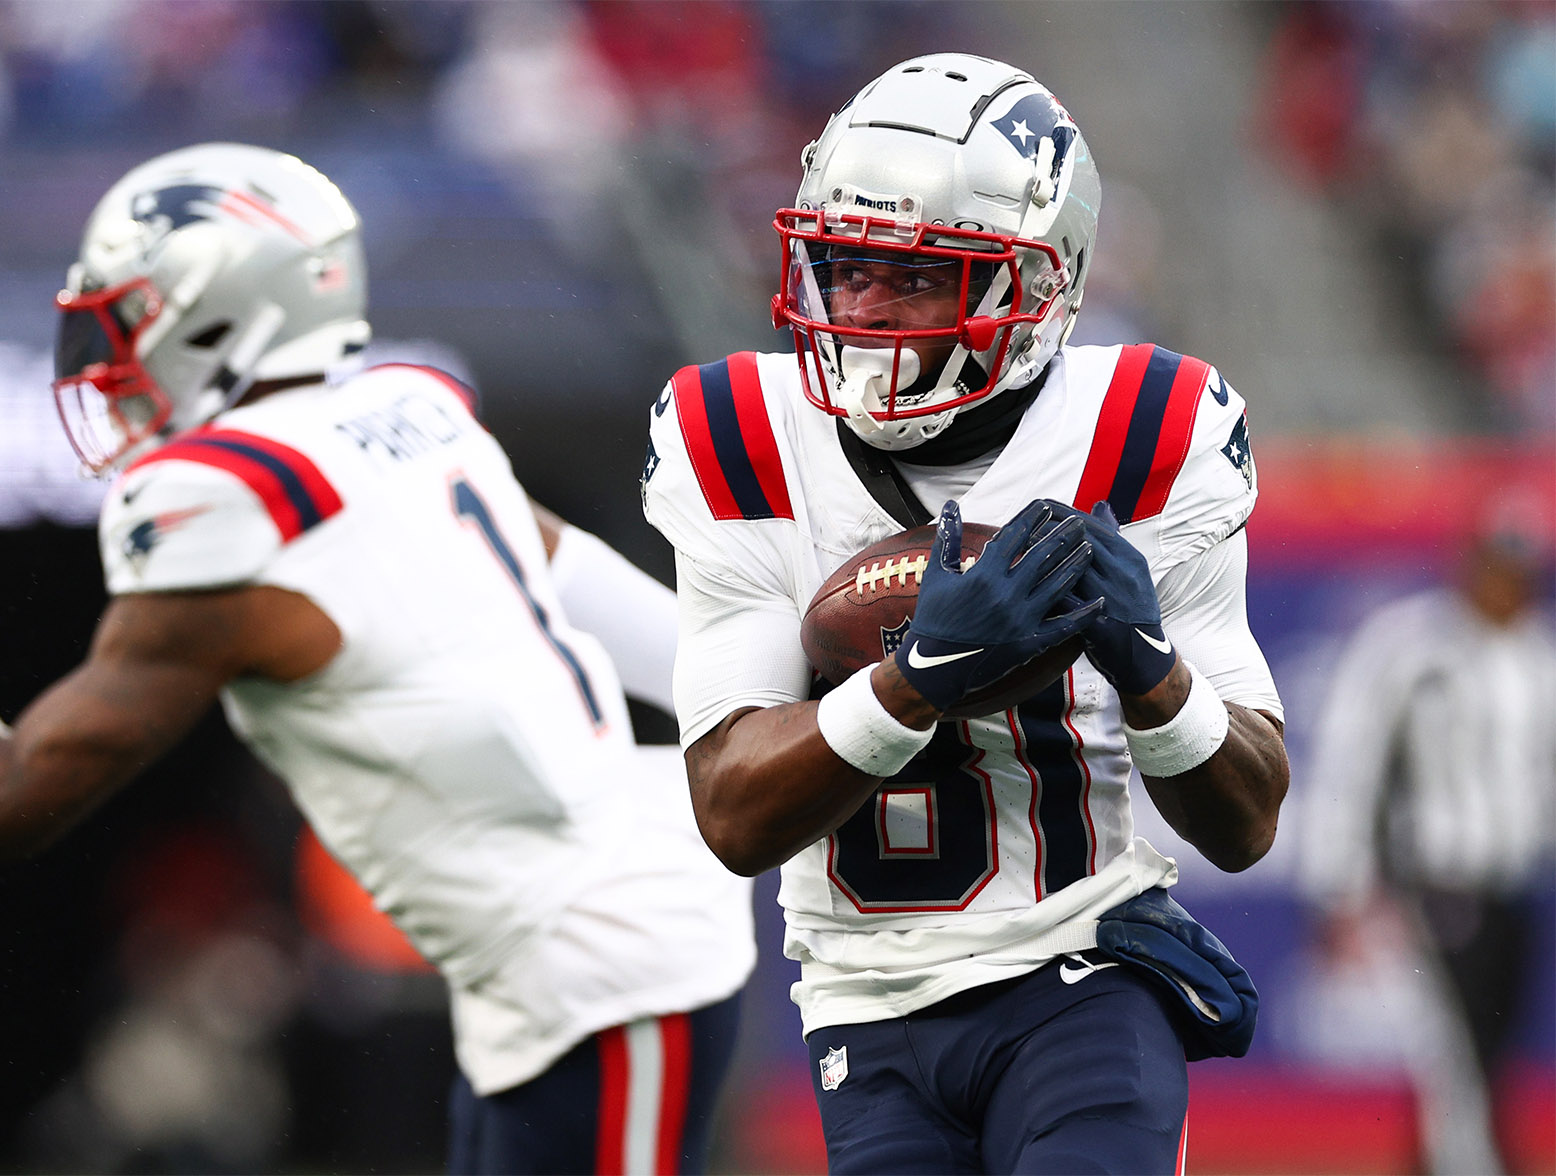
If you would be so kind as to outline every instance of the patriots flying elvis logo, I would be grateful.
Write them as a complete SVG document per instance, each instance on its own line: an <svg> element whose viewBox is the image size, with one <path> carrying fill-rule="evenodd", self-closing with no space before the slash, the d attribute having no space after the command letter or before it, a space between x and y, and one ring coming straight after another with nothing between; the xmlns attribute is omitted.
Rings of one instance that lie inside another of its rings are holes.
<svg viewBox="0 0 1556 1176"><path fill-rule="evenodd" d="M661 460L651 439L647 446L644 463L639 482L640 498L645 512L648 504L648 486L649 482L658 468Z"/></svg>
<svg viewBox="0 0 1556 1176"><path fill-rule="evenodd" d="M281 214L267 201L245 192L198 184L179 184L137 194L131 201L130 215L133 220L163 237L196 222L215 220L221 214L253 226L276 228L307 244L308 238L301 228Z"/></svg>
<svg viewBox="0 0 1556 1176"><path fill-rule="evenodd" d="M168 232L175 231L195 222L212 219L226 192L215 186L190 184L173 186L150 192L143 192L132 198L131 217L139 223Z"/></svg>
<svg viewBox="0 0 1556 1176"><path fill-rule="evenodd" d="M993 120L993 125L1020 154L1028 158L1037 156L1043 139L1052 138L1054 147L1051 178L1057 182L1076 135L1076 130L1063 108L1048 95L1030 94L1021 99L1006 113Z"/></svg>
<svg viewBox="0 0 1556 1176"><path fill-rule="evenodd" d="M205 512L209 508L202 507L164 512L144 520L133 527L122 540L122 551L125 558L138 570L164 535L180 527L191 519Z"/></svg>
<svg viewBox="0 0 1556 1176"><path fill-rule="evenodd" d="M1254 484L1255 470L1248 439L1246 413L1239 418L1233 428L1226 445L1222 447L1221 452L1241 474L1251 490Z"/></svg>

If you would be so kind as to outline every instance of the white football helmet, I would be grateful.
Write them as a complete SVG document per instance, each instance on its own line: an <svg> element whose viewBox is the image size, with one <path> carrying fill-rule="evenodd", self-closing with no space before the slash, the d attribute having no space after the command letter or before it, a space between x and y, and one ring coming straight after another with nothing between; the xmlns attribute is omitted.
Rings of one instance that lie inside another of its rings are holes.
<svg viewBox="0 0 1556 1176"><path fill-rule="evenodd" d="M292 155L254 146L211 142L174 151L138 165L109 189L88 219L80 252L56 301L61 314L55 353L55 398L67 433L87 468L102 473L177 433L200 425L239 400L254 382L317 375L368 341L365 268L358 215L333 182Z"/></svg>
<svg viewBox="0 0 1556 1176"><path fill-rule="evenodd" d="M1064 107L1028 73L1004 63L965 54L936 54L902 62L864 87L805 150L796 207L780 210L774 224L783 242L784 270L773 308L774 326L793 330L806 396L816 406L847 421L864 440L887 451L911 448L939 434L968 405L1035 378L1067 338L1082 299L1100 205L1100 179L1086 143ZM926 317L924 295L939 300L939 309Z"/></svg>

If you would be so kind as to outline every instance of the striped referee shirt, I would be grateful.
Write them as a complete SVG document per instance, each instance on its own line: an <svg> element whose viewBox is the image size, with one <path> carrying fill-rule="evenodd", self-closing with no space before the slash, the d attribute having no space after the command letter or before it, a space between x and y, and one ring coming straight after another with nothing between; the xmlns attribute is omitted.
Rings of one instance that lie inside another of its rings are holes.
<svg viewBox="0 0 1556 1176"><path fill-rule="evenodd" d="M1556 829L1556 638L1545 619L1531 613L1505 627L1492 624L1455 592L1443 587L1412 595L1385 606L1364 622L1346 649L1333 675L1305 789L1304 868L1311 891L1338 904L1360 902L1381 878L1471 892L1510 893L1530 884L1550 857Z"/></svg>

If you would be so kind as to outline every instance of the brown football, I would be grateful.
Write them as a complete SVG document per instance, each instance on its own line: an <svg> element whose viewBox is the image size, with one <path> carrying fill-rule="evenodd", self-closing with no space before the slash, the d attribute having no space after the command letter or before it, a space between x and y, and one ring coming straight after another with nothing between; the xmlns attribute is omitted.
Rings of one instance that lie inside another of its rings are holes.
<svg viewBox="0 0 1556 1176"><path fill-rule="evenodd" d="M929 524L895 534L859 552L827 578L808 605L802 621L801 644L812 665L827 680L837 685L863 666L872 665L895 651L914 613L921 578L932 554L937 526ZM945 713L953 717L975 717L998 713L1032 697L1056 681L1083 652L1082 639L1074 637L1016 667L996 681L972 693ZM964 567L978 556L998 528L969 522L963 524L962 554Z"/></svg>

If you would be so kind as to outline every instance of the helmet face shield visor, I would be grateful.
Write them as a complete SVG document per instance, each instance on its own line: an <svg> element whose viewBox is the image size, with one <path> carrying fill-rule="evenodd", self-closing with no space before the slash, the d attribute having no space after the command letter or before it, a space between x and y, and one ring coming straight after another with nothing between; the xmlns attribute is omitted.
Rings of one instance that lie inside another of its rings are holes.
<svg viewBox="0 0 1556 1176"><path fill-rule="evenodd" d="M80 373L91 367L106 367L122 354L128 334L113 316L111 307L94 307L89 309L62 308L56 334L55 353L55 375L60 378Z"/></svg>
<svg viewBox="0 0 1556 1176"><path fill-rule="evenodd" d="M62 291L55 300L61 316L56 330L54 395L64 429L84 464L95 472L102 472L133 447L156 433L171 416L172 407L135 355L136 340L161 311L160 299L147 281L139 279L116 286L89 292Z"/></svg>
<svg viewBox="0 0 1556 1176"><path fill-rule="evenodd" d="M802 240L795 241L795 264L810 270L802 284L804 292L820 296L809 317L841 327L880 331L892 323L893 328L934 332L936 336L953 338L963 319L972 313L992 281L993 264L963 259L866 249L855 246L823 245L816 247ZM873 336L858 335L862 342Z"/></svg>
<svg viewBox="0 0 1556 1176"><path fill-rule="evenodd" d="M1017 327L1040 319L1063 286L1063 272L1050 246L992 234L921 224L904 230L892 220L790 209L781 211L774 223L785 248L782 286L774 304L774 323L793 330L807 398L826 412L857 419L861 410L878 423L927 416L981 399L992 391ZM1036 250L1052 264L1054 279L1040 291L1022 289L1017 247ZM842 386L852 384L857 392L844 396ZM883 352L878 356L860 356L860 350Z"/></svg>

